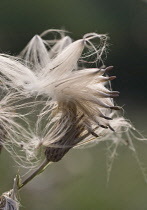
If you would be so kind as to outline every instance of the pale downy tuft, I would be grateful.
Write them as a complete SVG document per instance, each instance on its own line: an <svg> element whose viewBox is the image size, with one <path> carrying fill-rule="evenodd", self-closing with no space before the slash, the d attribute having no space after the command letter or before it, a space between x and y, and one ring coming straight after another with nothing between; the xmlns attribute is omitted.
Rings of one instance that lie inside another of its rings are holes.
<svg viewBox="0 0 147 210"><path fill-rule="evenodd" d="M134 150L132 139L134 128L131 123L117 113L121 108L114 104L113 99L119 95L119 91L112 91L109 87L111 80L115 79L115 76L108 76L108 71L113 67L103 68L87 68L87 64L96 62L103 65L103 57L106 53L107 43L108 36L94 33L86 34L82 39L72 42L70 38L62 35L60 40L47 41L42 39L44 35L47 35L50 30L48 30L35 40L44 43L43 48L47 46L46 42L53 46L48 51L49 55L47 64L39 70L37 74L38 80L38 95L43 95L47 100L46 104L41 111L37 124L37 134L41 140L35 141L36 145L35 148L39 148L42 146L46 148L45 153L48 160L56 161L60 160L69 149L76 146L89 145L97 143L101 141L106 141L110 140L114 144L123 143L128 144L131 149ZM36 46L29 45L29 49L28 53L35 55L34 50L39 51L36 47L38 44L35 44ZM30 63L29 55L26 60ZM97 45L94 43L99 40ZM41 61L41 53L40 56L39 61ZM89 49L86 52L85 49ZM124 134L126 137L124 140Z"/></svg>
<svg viewBox="0 0 147 210"><path fill-rule="evenodd" d="M19 56L23 58L21 59L24 59L27 66L36 71L40 71L40 69L41 69L47 65L50 60L50 58L48 52L46 48L47 43L43 40L42 39L39 35L35 35L28 44L23 50L20 54Z"/></svg>
<svg viewBox="0 0 147 210"><path fill-rule="evenodd" d="M60 30L48 30L46 31L40 35L35 35L27 45L21 52L18 56L25 60L25 64L32 69L36 71L40 71L43 68L54 58L67 46L72 42L71 38L69 36L65 36L65 35L64 31ZM57 39L56 37L52 40L46 38L45 40L44 36L46 36L51 33L56 33L60 35L60 38Z"/></svg>
<svg viewBox="0 0 147 210"><path fill-rule="evenodd" d="M29 68L25 67L21 61L17 58L8 55L2 54L0 56L0 71L1 75L0 76L1 88L10 90L9 89L9 88L17 90L19 93L31 95L32 93L32 92L36 91L37 86L35 86L39 83L37 82L38 80L36 76Z"/></svg>
<svg viewBox="0 0 147 210"><path fill-rule="evenodd" d="M91 67L92 63L103 65L103 57L106 53L107 43L107 35L101 35L94 33L86 34L83 38L73 42L71 38L65 35L60 30L61 36L59 39L50 40L43 37L52 31L48 30L40 35L35 36L21 53L21 57L25 60L23 65L18 59L5 56L0 56L0 69L3 76L1 79L2 83L14 88L23 95L34 97L34 105L36 100L40 100L41 106L37 121L35 124L35 134L31 133L27 136L28 141L24 143L22 148L26 153L28 162L33 160L36 156L37 150L44 149L47 160L55 162L60 160L71 148L103 141L110 141L115 145L122 143L128 144L131 149L135 151L132 141L134 137L134 128L131 123L127 120L118 112L122 108L115 105L113 99L119 95L119 91L113 91L109 88L112 80L116 78L115 76L108 76L109 72L113 67ZM97 46L94 42L98 42ZM90 68L88 65L90 62Z"/></svg>
<svg viewBox="0 0 147 210"><path fill-rule="evenodd" d="M30 107L31 105L30 103L24 102L24 97L23 97L17 93L8 92L4 96L4 92L1 96L0 105L0 135L0 151L4 147L10 154L16 162L24 167L34 167L32 162L30 162L30 157L35 160L36 156L33 148L33 153L30 147L31 147L30 142L31 142L32 134L31 129L29 124L30 120L29 121L28 115L31 113L25 113L25 109Z"/></svg>

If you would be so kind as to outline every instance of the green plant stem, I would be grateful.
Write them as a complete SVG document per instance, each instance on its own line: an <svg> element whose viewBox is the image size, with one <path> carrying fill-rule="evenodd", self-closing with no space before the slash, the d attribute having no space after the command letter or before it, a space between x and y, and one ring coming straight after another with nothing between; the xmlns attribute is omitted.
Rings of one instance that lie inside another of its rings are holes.
<svg viewBox="0 0 147 210"><path fill-rule="evenodd" d="M22 189L23 187L35 177L41 173L48 165L50 163L46 158L41 165L28 177L19 185L21 186L18 186L18 190Z"/></svg>

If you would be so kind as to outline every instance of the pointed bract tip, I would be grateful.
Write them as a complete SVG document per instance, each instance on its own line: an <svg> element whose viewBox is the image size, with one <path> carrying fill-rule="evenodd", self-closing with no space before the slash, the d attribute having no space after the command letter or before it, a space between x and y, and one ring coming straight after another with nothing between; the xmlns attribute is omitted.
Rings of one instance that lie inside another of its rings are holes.
<svg viewBox="0 0 147 210"><path fill-rule="evenodd" d="M100 136L93 131L89 132L95 137L96 137L96 138Z"/></svg>
<svg viewBox="0 0 147 210"><path fill-rule="evenodd" d="M116 131L109 125L108 124L109 129L113 131L114 132Z"/></svg>
<svg viewBox="0 0 147 210"><path fill-rule="evenodd" d="M108 126L107 126L100 124L99 125L99 126L105 129L108 129Z"/></svg>
<svg viewBox="0 0 147 210"><path fill-rule="evenodd" d="M119 106L113 106L111 107L110 108L110 109L117 110L121 110L123 109Z"/></svg>
<svg viewBox="0 0 147 210"><path fill-rule="evenodd" d="M112 76L110 77L109 78L110 82L111 81L117 78L115 77L117 76Z"/></svg>
<svg viewBox="0 0 147 210"><path fill-rule="evenodd" d="M114 67L115 66L110 66L106 67L105 71L107 72L108 71L112 70Z"/></svg>

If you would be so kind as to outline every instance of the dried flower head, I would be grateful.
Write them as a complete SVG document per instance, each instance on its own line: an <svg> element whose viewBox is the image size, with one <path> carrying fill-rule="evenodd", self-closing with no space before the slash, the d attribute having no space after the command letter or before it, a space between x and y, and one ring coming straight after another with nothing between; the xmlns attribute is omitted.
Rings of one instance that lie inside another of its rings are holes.
<svg viewBox="0 0 147 210"><path fill-rule="evenodd" d="M26 154L26 161L31 161L36 157L36 153L40 148L44 148L46 159L53 162L59 161L71 148L93 143L97 143L101 141L111 141L113 145L118 145L118 143L129 143L130 148L135 151L131 136L134 136L134 128L131 123L124 118L119 116L118 112L121 108L115 105L113 99L119 95L119 91L112 91L110 83L116 76L108 76L112 66L106 68L103 66L98 68L97 65L103 65L103 55L105 54L107 45L107 36L94 33L86 34L82 39L72 42L72 39L62 31L58 30L54 33L59 33L60 37L53 40L45 38L48 34L54 31L48 30L40 35L36 35L19 55L20 59L4 55L0 55L0 67L1 75L0 79L3 89L13 89L18 94L29 99L33 97L32 109L40 109L40 112L34 125L35 129L30 134L24 135L28 141L23 140L22 149ZM18 139L13 141L15 144L20 146L20 142ZM135 139L143 139L140 135ZM96 67L91 68L95 63ZM124 139L124 133L127 139ZM28 103L26 107L31 105ZM95 42L99 43L96 46ZM39 108L37 105L39 101ZM88 66L90 63L90 69Z"/></svg>
<svg viewBox="0 0 147 210"><path fill-rule="evenodd" d="M101 61L103 65L102 56L106 50L107 42L107 36L94 33L87 34L81 39L74 42L62 33L60 40L45 40L41 37L52 31L48 30L40 36L35 36L21 53L22 58L24 58L27 64L31 64L31 68L37 72L36 74L38 78L38 87L37 94L42 95L47 98L46 104L41 111L37 124L37 132L41 140L34 143L34 148L45 147L45 153L47 160L55 162L60 160L72 147L95 143L102 141L111 140L113 144L117 145L121 142L125 144L128 143L131 149L135 149L133 145L131 136L135 130L131 123L122 117L116 112L122 108L114 105L113 99L119 95L119 91L112 91L110 87L111 80L115 79L115 76L108 76L109 72L113 67L101 68L86 68L87 63L93 63L94 61ZM92 42L99 38L99 44L97 46ZM96 60L90 60L94 55ZM84 53L87 48L88 52ZM124 138L124 133L127 138ZM140 137L134 137L138 139Z"/></svg>

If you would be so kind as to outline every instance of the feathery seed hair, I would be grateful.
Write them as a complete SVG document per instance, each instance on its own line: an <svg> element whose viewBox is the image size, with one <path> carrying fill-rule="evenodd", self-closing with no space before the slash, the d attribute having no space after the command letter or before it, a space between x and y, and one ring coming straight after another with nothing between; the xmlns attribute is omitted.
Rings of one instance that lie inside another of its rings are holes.
<svg viewBox="0 0 147 210"><path fill-rule="evenodd" d="M39 35L34 36L17 58L6 55L0 55L0 68L1 74L0 78L1 86L6 91L11 90L25 98L33 100L32 105L32 109L39 109L40 113L37 115L37 119L31 132L26 131L25 138L28 140L23 142L22 150L26 153L26 161L31 161L36 158L36 152L43 148L47 161L58 162L71 148L94 144L103 141L110 141L117 146L120 142L129 144L130 148L135 151L132 141L132 137L141 140L145 140L140 134L136 135L137 132L130 122L120 115L118 112L121 108L115 105L113 99L119 95L119 91L112 91L110 87L111 81L117 77L113 76L108 76L109 72L112 68L111 66L106 68L103 64L103 57L106 53L107 41L107 36L94 33L90 33L83 36L83 38L73 42L69 36L66 36L64 31L58 30L48 30ZM59 33L59 37L52 40L45 38L51 33ZM96 68L87 67L89 63L96 63ZM13 144L20 145L20 142L17 137ZM26 107L30 106L28 102ZM94 44L97 40L98 44ZM100 67L97 65L103 65Z"/></svg>

